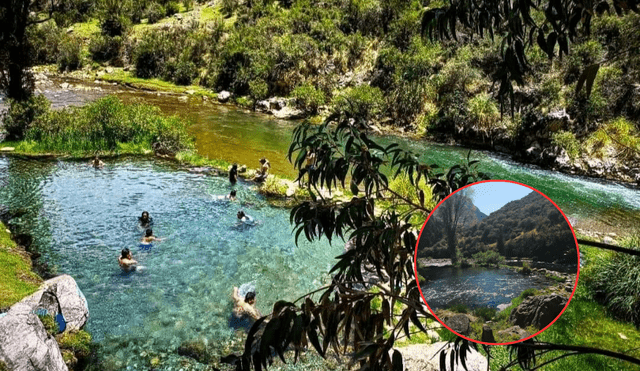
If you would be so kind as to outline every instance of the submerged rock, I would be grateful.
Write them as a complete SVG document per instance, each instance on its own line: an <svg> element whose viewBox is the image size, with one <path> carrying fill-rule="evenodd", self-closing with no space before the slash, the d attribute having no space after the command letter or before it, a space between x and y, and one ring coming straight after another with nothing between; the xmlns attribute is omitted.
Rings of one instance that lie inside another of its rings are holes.
<svg viewBox="0 0 640 371"><path fill-rule="evenodd" d="M526 299L516 308L510 314L509 321L520 327L525 328L531 325L537 328L541 329L545 327L559 315L567 303L567 298L556 293L551 295L535 296Z"/></svg>

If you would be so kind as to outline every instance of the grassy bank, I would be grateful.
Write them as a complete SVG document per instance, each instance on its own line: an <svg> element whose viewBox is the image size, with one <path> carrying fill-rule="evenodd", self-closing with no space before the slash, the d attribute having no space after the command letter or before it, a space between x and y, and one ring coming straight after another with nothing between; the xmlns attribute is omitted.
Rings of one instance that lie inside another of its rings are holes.
<svg viewBox="0 0 640 371"><path fill-rule="evenodd" d="M535 339L539 341L599 348L626 354L640 359L640 351L637 347L640 342L640 330L630 322L619 320L612 311L598 301L590 284L596 277L598 270L598 265L610 259L611 253L597 248L582 246L580 251L584 253L587 264L581 271L580 279L575 294L566 310L558 320L549 328ZM544 366L542 370L549 371L572 370L640 370L640 367L611 358L599 355L588 354L568 357ZM495 346L490 348L494 358L491 369L496 371L509 362L509 353L507 347ZM540 357L537 361L537 365L563 354L557 352L553 352ZM513 370L520 370L518 366Z"/></svg>
<svg viewBox="0 0 640 371"><path fill-rule="evenodd" d="M27 253L19 247L16 244L10 237L10 233L4 224L0 221L0 310L6 309L23 298L37 291L42 281L40 277L31 270L31 260Z"/></svg>

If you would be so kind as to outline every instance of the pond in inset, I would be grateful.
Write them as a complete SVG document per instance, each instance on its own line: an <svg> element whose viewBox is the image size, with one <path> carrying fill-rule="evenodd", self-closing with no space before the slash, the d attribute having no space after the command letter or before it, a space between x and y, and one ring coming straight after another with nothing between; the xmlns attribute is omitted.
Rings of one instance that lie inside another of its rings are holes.
<svg viewBox="0 0 640 371"><path fill-rule="evenodd" d="M490 307L494 308L501 304L507 304L525 290L529 288L535 288L539 289L549 286L549 282L543 277L532 275L523 275L508 269L494 269L479 267L463 268L449 266L445 267L427 267L421 268L417 271L426 279L420 281L422 292L427 303L433 310L447 308L460 303L470 308L483 307Z"/></svg>

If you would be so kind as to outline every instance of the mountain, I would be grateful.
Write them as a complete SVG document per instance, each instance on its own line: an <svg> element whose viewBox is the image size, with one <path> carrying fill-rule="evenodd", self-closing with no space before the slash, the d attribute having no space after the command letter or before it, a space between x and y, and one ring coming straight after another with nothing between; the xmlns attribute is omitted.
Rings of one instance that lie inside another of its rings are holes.
<svg viewBox="0 0 640 371"><path fill-rule="evenodd" d="M528 258L541 261L571 263L577 263L576 251L574 238L570 228L559 210L543 196L534 191L522 198L508 203L498 210L485 217L479 216L473 224L466 223L464 228L459 229L457 236L457 245L465 257L470 258L476 253L491 250L498 251L501 255L509 257ZM446 242L441 231L442 225L427 225L422 233L429 240L419 242L418 255L422 257L447 258ZM441 232L430 230L437 227ZM504 244L497 243L502 238ZM470 208L467 212L472 213Z"/></svg>

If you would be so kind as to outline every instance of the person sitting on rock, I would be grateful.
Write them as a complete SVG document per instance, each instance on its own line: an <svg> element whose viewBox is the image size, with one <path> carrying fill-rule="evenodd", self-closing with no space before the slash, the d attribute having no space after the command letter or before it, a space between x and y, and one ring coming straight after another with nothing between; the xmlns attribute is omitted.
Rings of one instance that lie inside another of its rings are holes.
<svg viewBox="0 0 640 371"><path fill-rule="evenodd" d="M238 293L238 288L234 286L232 296L234 303L234 307L229 322L229 327L236 329L244 329L248 332L255 321L261 317L260 312L255 308L256 300L255 292L248 292L243 299Z"/></svg>
<svg viewBox="0 0 640 371"><path fill-rule="evenodd" d="M150 217L148 212L147 211L143 211L141 217L139 217L140 228L141 227L146 228L150 226L152 224L152 220Z"/></svg>
<svg viewBox="0 0 640 371"><path fill-rule="evenodd" d="M90 163L91 167L92 166L96 169L100 169L104 167L104 163L99 159L98 155L95 155L94 161L93 159Z"/></svg>
<svg viewBox="0 0 640 371"><path fill-rule="evenodd" d="M235 184L237 182L238 172L238 166L237 164L233 164L229 172L229 180L231 184Z"/></svg>
<svg viewBox="0 0 640 371"><path fill-rule="evenodd" d="M130 251L128 248L124 248L121 252L121 256L119 256L118 260L119 264L122 268L126 270L135 269L135 265L137 264L137 261L133 259Z"/></svg>
<svg viewBox="0 0 640 371"><path fill-rule="evenodd" d="M265 181L268 176L269 171L271 166L270 165L269 161L265 158L264 157L259 160L261 166L260 168L256 170L256 173L252 180L259 182L261 182Z"/></svg>

